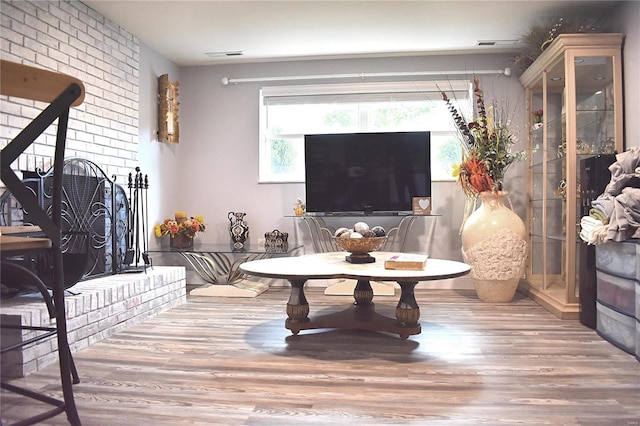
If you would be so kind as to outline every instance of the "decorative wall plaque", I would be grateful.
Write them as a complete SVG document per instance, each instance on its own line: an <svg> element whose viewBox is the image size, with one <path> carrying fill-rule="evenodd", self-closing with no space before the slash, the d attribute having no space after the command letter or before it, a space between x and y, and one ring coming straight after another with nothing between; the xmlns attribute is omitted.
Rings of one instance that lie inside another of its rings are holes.
<svg viewBox="0 0 640 426"><path fill-rule="evenodd" d="M413 205L412 213L415 215L431 215L431 197L412 197L412 207Z"/></svg>

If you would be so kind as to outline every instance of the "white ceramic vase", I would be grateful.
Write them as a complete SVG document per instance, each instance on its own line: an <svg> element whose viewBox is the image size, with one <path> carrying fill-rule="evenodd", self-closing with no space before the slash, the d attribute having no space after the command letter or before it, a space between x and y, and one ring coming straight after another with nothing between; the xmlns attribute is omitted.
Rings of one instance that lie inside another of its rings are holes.
<svg viewBox="0 0 640 426"><path fill-rule="evenodd" d="M525 225L520 217L512 210L505 205L504 201L508 194L505 190L498 192L484 192L480 194L481 205L469 216L464 224L461 235L462 239L462 251L465 262L472 266L471 274L478 297L485 302L503 303L513 300L520 279L523 273L527 250Z"/></svg>

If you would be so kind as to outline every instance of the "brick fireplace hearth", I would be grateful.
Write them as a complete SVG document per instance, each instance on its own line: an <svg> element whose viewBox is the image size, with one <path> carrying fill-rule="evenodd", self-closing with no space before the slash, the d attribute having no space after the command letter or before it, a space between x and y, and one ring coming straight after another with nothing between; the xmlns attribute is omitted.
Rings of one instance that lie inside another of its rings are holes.
<svg viewBox="0 0 640 426"><path fill-rule="evenodd" d="M156 266L142 272L113 275L83 281L75 285L65 297L69 342L73 353L102 340L125 328L129 327L178 305L186 302L186 276L184 267ZM43 367L58 361L56 338L53 336L48 339L2 355L1 363L2 375L6 377L23 377L39 370ZM41 295L25 295L3 300L0 310L0 320L3 324L41 326L50 326L54 321L50 319ZM34 331L3 329L1 337L4 345L27 339L33 336Z"/></svg>

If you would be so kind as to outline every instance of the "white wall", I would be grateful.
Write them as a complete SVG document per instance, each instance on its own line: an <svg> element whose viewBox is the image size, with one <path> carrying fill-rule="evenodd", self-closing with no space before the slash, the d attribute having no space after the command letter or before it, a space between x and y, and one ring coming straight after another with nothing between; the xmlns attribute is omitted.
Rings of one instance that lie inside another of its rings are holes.
<svg viewBox="0 0 640 426"><path fill-rule="evenodd" d="M149 179L148 202L150 226L149 238L154 244L158 242L152 234L155 223L166 217L173 217L173 211L165 212L166 206L170 206L175 195L181 193L181 180L177 178L180 174L181 165L177 158L178 152L189 147L185 145L163 143L157 142L158 120L158 78L164 74L168 74L170 81L181 81L180 68L170 61L158 54L143 43L140 43L140 84L139 143L139 166L142 173L148 175Z"/></svg>
<svg viewBox="0 0 640 426"><path fill-rule="evenodd" d="M625 100L625 148L636 147L640 146L640 127L639 123L640 115L640 24L640 2L636 1L626 1L618 9L616 15L617 20L620 24L620 32L624 33L625 37L623 49L623 73Z"/></svg>
<svg viewBox="0 0 640 426"><path fill-rule="evenodd" d="M174 158L183 166L177 178L184 190L173 197L170 203L165 205L167 216L178 210L186 210L189 215L203 214L208 225L207 232L197 239L203 242L225 242L229 241L227 213L231 211L244 211L250 227L250 238L254 242L266 232L277 229L302 237L303 242L308 243L307 235L299 235L304 228L296 228L296 219L284 217L290 215L296 198L304 198L304 184L258 184L258 97L262 83L246 83L225 86L220 83L223 77L233 78L371 72L450 70L468 71L468 79L477 69L502 69L512 64L509 55L461 55L448 57L436 56L376 59L310 61L270 63L182 68L180 81L181 135L180 150L162 152L162 164ZM453 182L434 182L433 187L433 213L437 215L435 236L426 236L431 219L419 221L408 249L428 253L432 256L461 259L459 231L464 205L464 197L460 187ZM524 91L516 77L496 76L481 76L481 82L488 98L509 98L510 105L517 109L515 126L522 128L524 120ZM508 174L506 186L513 194L513 198L522 216L525 178L524 172L515 166ZM521 142L524 147L526 134L522 133Z"/></svg>

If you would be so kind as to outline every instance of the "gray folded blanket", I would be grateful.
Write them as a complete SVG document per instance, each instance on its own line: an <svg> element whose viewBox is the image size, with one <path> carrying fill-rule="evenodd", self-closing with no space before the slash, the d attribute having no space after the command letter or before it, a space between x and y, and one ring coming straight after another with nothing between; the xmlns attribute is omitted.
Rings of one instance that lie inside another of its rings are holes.
<svg viewBox="0 0 640 426"><path fill-rule="evenodd" d="M617 161L610 166L611 179L602 195L592 202L592 208L602 212L609 220L608 239L619 242L632 238L640 238L640 147L634 147L616 156Z"/></svg>

